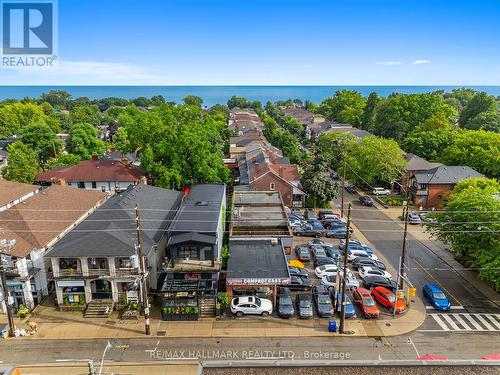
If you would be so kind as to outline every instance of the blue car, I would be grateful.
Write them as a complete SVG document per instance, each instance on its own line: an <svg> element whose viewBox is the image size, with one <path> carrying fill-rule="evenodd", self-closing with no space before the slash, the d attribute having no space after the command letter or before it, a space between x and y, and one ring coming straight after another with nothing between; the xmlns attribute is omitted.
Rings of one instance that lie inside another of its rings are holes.
<svg viewBox="0 0 500 375"><path fill-rule="evenodd" d="M364 245L350 244L349 246L349 250L362 250L369 254L373 254L373 249L368 246Z"/></svg>
<svg viewBox="0 0 500 375"><path fill-rule="evenodd" d="M422 290L424 296L432 305L436 310L443 311L449 311L451 306L451 305L443 290L435 284L429 283L424 285Z"/></svg>
<svg viewBox="0 0 500 375"><path fill-rule="evenodd" d="M345 318L355 318L356 316L356 312L350 296L346 293L345 308ZM342 292L340 289L337 295L337 299L335 301L335 291L333 287L330 293L331 293L331 297L334 301L336 305L336 309L339 316L341 315L341 306Z"/></svg>

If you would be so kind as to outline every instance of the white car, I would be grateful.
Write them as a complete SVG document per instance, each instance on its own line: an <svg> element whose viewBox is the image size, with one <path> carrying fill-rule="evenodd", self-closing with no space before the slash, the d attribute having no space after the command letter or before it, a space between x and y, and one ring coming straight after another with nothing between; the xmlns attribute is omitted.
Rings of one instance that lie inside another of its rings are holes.
<svg viewBox="0 0 500 375"><path fill-rule="evenodd" d="M372 192L372 194L377 195L388 195L390 194L390 190L379 187L375 187Z"/></svg>
<svg viewBox="0 0 500 375"><path fill-rule="evenodd" d="M359 288L360 284L358 279L357 279L352 271L348 270L347 275L347 285L345 285L349 288ZM334 276L323 276L321 280L322 284L328 287L336 287L335 282L336 284L336 277ZM341 270L339 276L342 277L343 273ZM341 281L338 282L341 283Z"/></svg>
<svg viewBox="0 0 500 375"><path fill-rule="evenodd" d="M334 264L326 264L328 265L323 265L316 267L315 271L316 277L321 278L325 276L335 276L337 272L338 267Z"/></svg>
<svg viewBox="0 0 500 375"><path fill-rule="evenodd" d="M339 220L341 222L345 223L348 221L344 218L343 218L336 214L327 214L323 216L322 220L326 220L331 219Z"/></svg>
<svg viewBox="0 0 500 375"><path fill-rule="evenodd" d="M230 307L232 313L239 317L240 317L246 314L253 315L261 315L265 317L272 314L273 306L271 301L267 299L262 299L258 297L252 296L244 296L238 297L232 299Z"/></svg>
<svg viewBox="0 0 500 375"><path fill-rule="evenodd" d="M362 250L357 250L353 249L348 251L348 261L351 262L356 258L359 257L370 258L374 260L378 261L378 257L374 254L368 254L366 251Z"/></svg>
<svg viewBox="0 0 500 375"><path fill-rule="evenodd" d="M350 239L349 242L350 245L352 245L367 246L365 245L359 241L354 239ZM346 241L345 239L341 239L339 242L339 248L342 249L345 247Z"/></svg>
<svg viewBox="0 0 500 375"><path fill-rule="evenodd" d="M389 272L382 270L379 269L375 267L365 266L358 268L359 276L363 279L368 276L381 276L392 280L392 276Z"/></svg>

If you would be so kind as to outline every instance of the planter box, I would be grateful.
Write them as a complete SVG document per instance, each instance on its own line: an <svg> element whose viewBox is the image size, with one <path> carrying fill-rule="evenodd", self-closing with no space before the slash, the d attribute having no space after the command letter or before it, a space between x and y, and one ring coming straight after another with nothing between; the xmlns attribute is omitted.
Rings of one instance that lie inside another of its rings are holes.
<svg viewBox="0 0 500 375"><path fill-rule="evenodd" d="M197 321L198 319L198 315L196 314L167 314L163 312L161 313L162 319L162 320L169 321Z"/></svg>

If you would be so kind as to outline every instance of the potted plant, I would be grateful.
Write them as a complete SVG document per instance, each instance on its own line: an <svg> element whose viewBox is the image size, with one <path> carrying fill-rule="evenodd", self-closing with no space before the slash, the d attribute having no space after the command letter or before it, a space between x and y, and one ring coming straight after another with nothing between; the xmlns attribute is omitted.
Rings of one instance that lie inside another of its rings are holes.
<svg viewBox="0 0 500 375"><path fill-rule="evenodd" d="M27 315L29 315L30 311L29 309L24 307L25 306L21 304L19 307L17 314L19 317L19 318L23 319L26 318Z"/></svg>

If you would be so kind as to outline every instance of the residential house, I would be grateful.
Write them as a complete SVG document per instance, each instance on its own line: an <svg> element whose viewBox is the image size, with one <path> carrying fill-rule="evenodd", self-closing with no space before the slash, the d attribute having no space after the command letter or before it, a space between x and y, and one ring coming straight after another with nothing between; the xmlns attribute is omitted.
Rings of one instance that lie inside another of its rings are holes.
<svg viewBox="0 0 500 375"><path fill-rule="evenodd" d="M123 191L130 185L136 185L140 183L146 183L145 173L140 167L119 161L98 159L95 156L93 159L83 161L74 166L56 167L51 170L38 173L35 179L36 182L42 185L46 185L59 184L82 189L102 191L111 194Z"/></svg>
<svg viewBox="0 0 500 375"><path fill-rule="evenodd" d="M141 231L141 245L146 267L148 290L156 290L168 238L167 229L182 201L182 193L175 191L141 184L127 188L123 193L111 197L94 212L51 248L46 256L51 262L49 279L54 281L58 306L62 308L75 305L82 308L91 301L106 301L111 304L140 299L139 283L140 273L138 253L137 249L138 241L136 229L136 206L139 212Z"/></svg>
<svg viewBox="0 0 500 375"><path fill-rule="evenodd" d="M260 118L257 114L253 109L236 109L230 111L229 115L228 128L233 131L240 135L241 135L248 130L252 130L256 129L262 131L263 129L263 124Z"/></svg>
<svg viewBox="0 0 500 375"><path fill-rule="evenodd" d="M0 211L3 211L29 198L40 191L40 186L35 185L27 184L4 180L0 180Z"/></svg>
<svg viewBox="0 0 500 375"><path fill-rule="evenodd" d="M15 142L20 139L16 136L15 136L3 139L0 140L0 169L8 165L8 153L7 148L11 143Z"/></svg>
<svg viewBox="0 0 500 375"><path fill-rule="evenodd" d="M18 190L20 197L13 201L21 201L0 212L1 237L13 242L14 246L6 251L8 264L7 284L14 298L14 303L17 308L21 304L31 309L36 306L48 293L47 279L45 270L44 257L45 252L62 238L101 204L108 198L106 193L74 189L58 186L51 186L25 199L26 195L32 194L22 185ZM0 197L9 194L12 188L0 183Z"/></svg>
<svg viewBox="0 0 500 375"><path fill-rule="evenodd" d="M444 165L440 163L427 162L428 161L414 154L410 153L405 153L404 156L407 162L404 173L401 180L401 186L405 187L409 186L411 177L415 174L420 173L425 173L429 170Z"/></svg>
<svg viewBox="0 0 500 375"><path fill-rule="evenodd" d="M188 194L170 226L164 281L162 288L162 307L185 305L200 308L201 312L213 316L219 276L221 255L223 243L226 219L226 186L222 184L200 184L191 187Z"/></svg>
<svg viewBox="0 0 500 375"><path fill-rule="evenodd" d="M410 177L410 196L416 207L431 208L441 208L446 200L449 194L457 183L462 180L471 178L484 177L482 174L467 166L446 166L442 165L432 169L415 173Z"/></svg>

